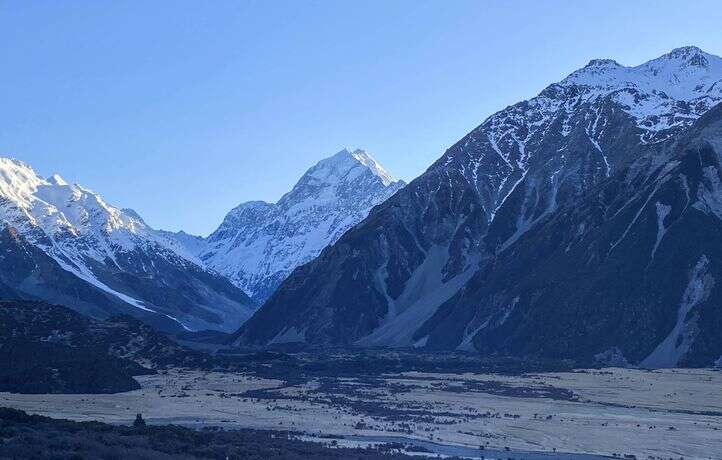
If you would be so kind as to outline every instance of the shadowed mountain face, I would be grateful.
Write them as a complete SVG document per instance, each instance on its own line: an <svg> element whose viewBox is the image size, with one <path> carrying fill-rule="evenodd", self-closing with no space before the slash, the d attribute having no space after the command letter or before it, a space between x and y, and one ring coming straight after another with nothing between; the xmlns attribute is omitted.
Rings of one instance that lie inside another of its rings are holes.
<svg viewBox="0 0 722 460"><path fill-rule="evenodd" d="M581 198L564 206L482 267L462 290L415 333L430 348L466 348L491 353L569 357L588 362L615 364L639 364L656 367L713 365L722 355L722 341L719 335L722 317L719 307L722 297L717 281L722 275L722 222L721 201L722 105L707 114L677 141L659 145L659 151L640 158Z"/></svg>
<svg viewBox="0 0 722 460"><path fill-rule="evenodd" d="M78 185L70 185L57 175L45 180L20 161L1 158L0 163L0 244L3 250L0 256L0 295L6 298L31 298L72 305L81 312L103 318L122 312L130 314L167 330L200 329L233 330L253 312L255 305L243 292L217 273L207 269L173 239L152 229L132 210L122 210L105 203L100 196Z"/></svg>
<svg viewBox="0 0 722 460"><path fill-rule="evenodd" d="M486 351L567 356L653 362L669 351L661 341L674 328L688 330L689 317L681 325L675 321L682 304L696 303L714 291L696 289L698 279L714 278L712 254L698 253L694 261L679 261L678 271L664 270L665 257L675 251L674 239L704 241L702 231L714 233L719 219L714 212L703 212L693 207L680 215L679 193L689 187L690 204L702 186L711 204L717 199L711 162L716 154L713 128L716 110L689 131L694 122L722 99L722 59L688 46L637 67L624 67L610 60L595 61L534 97L495 114L452 147L421 176L383 204L310 263L296 269L267 302L236 334L237 343L260 345L287 342L477 349ZM639 328L640 316L626 305L650 294L667 302L665 306L646 304L648 331ZM634 341L617 331L621 314L645 337ZM597 336L581 347L588 323L608 325ZM663 279L649 278L647 292L638 285L653 273L677 279L676 284L654 287ZM678 215L696 231L676 234L678 225L668 226ZM642 255L637 232L643 233L654 247ZM551 296L552 278L567 286ZM691 357L704 335L688 342ZM609 319L605 323L585 311L597 304L596 314ZM530 335L554 337L528 345ZM687 169L695 156L701 159L696 172ZM531 285L524 295L516 291L524 280ZM618 289L625 282L640 298ZM534 307L547 294L546 309ZM548 325L556 315L569 319ZM700 218L704 231L690 223ZM693 364L693 359L679 357L680 362ZM625 276L625 270L634 271L636 278ZM593 205L601 193L603 205ZM584 240L566 247L573 238ZM652 356L657 345L664 348Z"/></svg>

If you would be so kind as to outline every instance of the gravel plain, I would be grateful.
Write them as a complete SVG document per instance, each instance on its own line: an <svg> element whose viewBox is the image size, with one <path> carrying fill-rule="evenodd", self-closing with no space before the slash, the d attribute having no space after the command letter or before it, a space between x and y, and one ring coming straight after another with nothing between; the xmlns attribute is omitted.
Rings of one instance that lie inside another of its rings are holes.
<svg viewBox="0 0 722 460"><path fill-rule="evenodd" d="M364 439L391 437L458 446L519 451L583 453L642 459L722 459L722 373L716 370L676 369L652 371L614 368L608 369L512 376L489 374L436 374L406 373L375 378L314 379L300 384L286 385L283 381L259 378L245 374L191 371L179 369L137 378L143 388L132 392L104 395L29 395L0 393L0 405L52 417L123 424L131 423L138 412L150 423L294 430L309 436L331 439L345 436L349 444Z"/></svg>

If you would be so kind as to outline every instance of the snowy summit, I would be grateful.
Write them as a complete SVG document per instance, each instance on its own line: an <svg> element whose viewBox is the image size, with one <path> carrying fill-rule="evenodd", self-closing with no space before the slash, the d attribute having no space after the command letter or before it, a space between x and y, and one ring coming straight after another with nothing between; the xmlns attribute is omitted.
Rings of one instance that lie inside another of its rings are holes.
<svg viewBox="0 0 722 460"><path fill-rule="evenodd" d="M186 244L193 247L197 255L205 264L226 276L257 300L265 300L294 268L313 259L327 246L334 243L345 231L365 218L372 207L384 201L405 185L403 181L395 180L367 151L343 149L334 155L319 162L305 173L293 188L276 203L257 201L243 203L228 213L220 227L199 245L199 240L190 242L185 238Z"/></svg>
<svg viewBox="0 0 722 460"><path fill-rule="evenodd" d="M98 194L77 184L70 184L56 173L46 180L22 161L0 157L0 231L10 229L22 239L28 270L24 276L18 266L10 279L5 279L0 271L0 285L7 284L18 290L17 295L45 298L55 302L66 301L65 295L73 295L71 304L96 316L106 316L123 312L138 315L165 328L204 329L232 329L252 314L252 303L243 293L213 272L203 267L199 260L174 239L149 227L135 211L117 208L105 202ZM49 285L44 285L48 266L69 273L61 275L69 280L61 286L56 279L48 279ZM178 284L191 287L187 291L161 297L157 294ZM18 250L7 248L6 253ZM71 294L61 293L65 288Z"/></svg>

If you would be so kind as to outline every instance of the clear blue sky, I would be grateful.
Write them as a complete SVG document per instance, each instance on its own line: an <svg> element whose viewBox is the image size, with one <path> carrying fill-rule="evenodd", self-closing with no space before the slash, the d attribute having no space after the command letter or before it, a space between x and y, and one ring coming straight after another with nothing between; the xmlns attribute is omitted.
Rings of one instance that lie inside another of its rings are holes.
<svg viewBox="0 0 722 460"><path fill-rule="evenodd" d="M722 55L722 5L717 1L672 2L510 1L269 1L60 1L0 0L0 154L23 159L45 176L55 172L101 193L112 205L135 208L154 227L205 234L215 228L229 208L251 199L277 200L311 164L345 146L366 148L396 176L410 180L431 164L443 151L493 112L534 94L594 58L609 57L627 65L639 64L681 45L694 44L714 54Z"/></svg>

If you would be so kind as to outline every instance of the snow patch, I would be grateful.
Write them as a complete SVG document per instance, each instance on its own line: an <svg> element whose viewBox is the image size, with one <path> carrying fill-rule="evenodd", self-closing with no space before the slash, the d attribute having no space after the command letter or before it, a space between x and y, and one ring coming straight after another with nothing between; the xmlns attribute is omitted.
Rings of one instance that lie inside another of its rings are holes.
<svg viewBox="0 0 722 460"><path fill-rule="evenodd" d="M457 350L462 351L472 352L476 351L476 350L473 344L473 339L476 334L483 329L487 327L489 323L488 317L481 325L475 328L470 331L468 325L464 332L464 336L461 343L457 346Z"/></svg>
<svg viewBox="0 0 722 460"><path fill-rule="evenodd" d="M627 235L639 218L651 200L656 194L660 187L666 183L669 179L669 176L665 176L668 172L676 166L679 162L673 161L667 164L661 173L662 179L658 181L653 190L649 194L642 205L638 210L633 218L627 226L619 239L614 242L610 247L608 254L610 254L616 247L619 244L625 239ZM624 209L625 209L628 204L634 202L637 197L635 197L615 214L615 216Z"/></svg>
<svg viewBox="0 0 722 460"><path fill-rule="evenodd" d="M652 250L651 257L649 258L653 259L660 244L666 232L666 228L664 225L664 220L669 214L671 210L671 206L667 205L657 202L655 206L657 215L657 231L656 240Z"/></svg>

